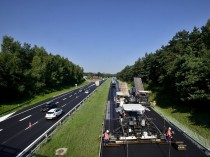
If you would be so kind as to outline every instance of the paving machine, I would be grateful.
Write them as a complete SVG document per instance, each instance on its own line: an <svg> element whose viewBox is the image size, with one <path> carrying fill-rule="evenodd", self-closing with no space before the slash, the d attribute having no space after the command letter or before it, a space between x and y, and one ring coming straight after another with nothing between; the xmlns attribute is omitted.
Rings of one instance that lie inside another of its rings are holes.
<svg viewBox="0 0 210 157"><path fill-rule="evenodd" d="M151 118L146 116L145 112L151 111L150 110L150 109L140 104L122 104L122 105L117 108L116 107L116 112L120 113L119 114L119 120L118 118L119 123L118 127L113 130L110 134L110 138L108 146L118 146L121 144L132 144L149 143L168 144L167 139L166 141L165 130L164 132L160 130L159 129L155 124L153 121L155 120ZM186 146L183 141L177 141L173 140L173 144L177 150L186 150Z"/></svg>
<svg viewBox="0 0 210 157"><path fill-rule="evenodd" d="M145 111L150 111L147 107L143 106L140 104L123 104L123 105L117 108L116 107L116 112L120 113L119 114L119 127L113 130L112 134L110 136L110 141L117 143L123 142L127 142L132 143L132 142L136 143L141 142L149 142L160 141L165 139L164 135L162 133L153 122L153 119L146 116Z"/></svg>

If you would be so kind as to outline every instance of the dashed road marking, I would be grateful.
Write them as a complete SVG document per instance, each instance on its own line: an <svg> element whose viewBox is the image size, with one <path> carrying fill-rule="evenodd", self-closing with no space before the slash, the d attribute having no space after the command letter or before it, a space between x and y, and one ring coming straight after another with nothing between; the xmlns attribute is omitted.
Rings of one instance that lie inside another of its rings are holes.
<svg viewBox="0 0 210 157"><path fill-rule="evenodd" d="M32 124L30 124L32 125L28 127L24 130L27 130L37 124L39 121L36 122Z"/></svg>
<svg viewBox="0 0 210 157"><path fill-rule="evenodd" d="M64 106L60 106L62 107L66 106L66 104L62 105Z"/></svg>
<svg viewBox="0 0 210 157"><path fill-rule="evenodd" d="M72 97L72 95L68 96L71 97Z"/></svg>
<svg viewBox="0 0 210 157"><path fill-rule="evenodd" d="M54 103L56 104L60 103L58 102Z"/></svg>
<svg viewBox="0 0 210 157"><path fill-rule="evenodd" d="M66 98L62 99L64 100L68 99Z"/></svg>
<svg viewBox="0 0 210 157"><path fill-rule="evenodd" d="M22 121L32 116L33 115L30 115L26 117L19 120L20 121Z"/></svg>
<svg viewBox="0 0 210 157"><path fill-rule="evenodd" d="M38 121L33 124L34 125L38 123L38 122Z"/></svg>

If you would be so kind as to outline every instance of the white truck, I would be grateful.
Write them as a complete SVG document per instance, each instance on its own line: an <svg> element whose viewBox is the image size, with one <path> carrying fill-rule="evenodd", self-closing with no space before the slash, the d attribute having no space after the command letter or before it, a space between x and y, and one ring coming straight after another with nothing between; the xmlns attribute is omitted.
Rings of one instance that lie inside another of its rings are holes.
<svg viewBox="0 0 210 157"><path fill-rule="evenodd" d="M98 79L96 82L95 80L95 85L98 86L100 85L100 81Z"/></svg>

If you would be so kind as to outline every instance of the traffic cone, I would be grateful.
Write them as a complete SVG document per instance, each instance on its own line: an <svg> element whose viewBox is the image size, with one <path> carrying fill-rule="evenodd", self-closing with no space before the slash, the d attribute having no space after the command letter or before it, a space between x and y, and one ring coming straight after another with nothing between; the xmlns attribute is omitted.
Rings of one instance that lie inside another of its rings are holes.
<svg viewBox="0 0 210 157"><path fill-rule="evenodd" d="M31 122L29 122L29 128L33 127L32 126Z"/></svg>

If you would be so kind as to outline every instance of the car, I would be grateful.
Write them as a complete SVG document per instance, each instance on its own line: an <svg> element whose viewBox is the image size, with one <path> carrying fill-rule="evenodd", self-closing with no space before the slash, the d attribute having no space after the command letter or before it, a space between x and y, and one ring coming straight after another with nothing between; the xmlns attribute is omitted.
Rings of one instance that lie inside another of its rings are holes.
<svg viewBox="0 0 210 157"><path fill-rule="evenodd" d="M87 90L84 92L87 94L90 92Z"/></svg>
<svg viewBox="0 0 210 157"><path fill-rule="evenodd" d="M48 101L48 103L47 101L41 109L42 112L46 112L51 109L54 108L58 107L57 106L53 101Z"/></svg>
<svg viewBox="0 0 210 157"><path fill-rule="evenodd" d="M59 108L55 108L51 109L46 113L45 118L48 119L55 119L59 117L63 112L63 110Z"/></svg>

